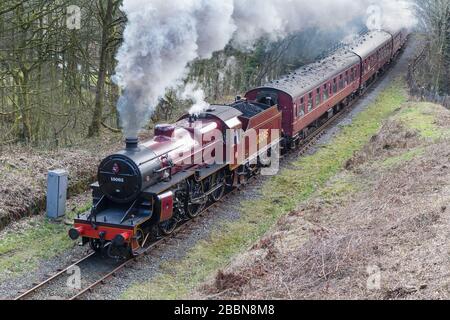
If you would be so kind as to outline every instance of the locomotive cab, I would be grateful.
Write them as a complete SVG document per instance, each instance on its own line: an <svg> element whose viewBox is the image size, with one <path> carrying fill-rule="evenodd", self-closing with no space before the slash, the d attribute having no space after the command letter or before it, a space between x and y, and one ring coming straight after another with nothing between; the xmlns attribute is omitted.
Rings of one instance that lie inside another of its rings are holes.
<svg viewBox="0 0 450 320"><path fill-rule="evenodd" d="M276 92L272 91L265 91L263 90L258 93L256 97L256 102L258 103L267 105L271 107L277 105L278 105L278 95Z"/></svg>

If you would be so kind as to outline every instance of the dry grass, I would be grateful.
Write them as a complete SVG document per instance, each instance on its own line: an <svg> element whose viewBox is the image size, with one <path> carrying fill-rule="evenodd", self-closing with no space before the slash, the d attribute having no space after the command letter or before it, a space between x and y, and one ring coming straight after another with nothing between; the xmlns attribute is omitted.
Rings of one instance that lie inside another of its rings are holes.
<svg viewBox="0 0 450 320"><path fill-rule="evenodd" d="M370 142L347 163L346 171L339 174L317 193L314 198L300 205L298 209L280 220L276 229L247 252L241 255L230 265L197 290L196 297L218 299L446 299L450 298L449 289L448 232L450 217L450 144L444 133L450 129L450 121L429 121L429 116L441 119L446 117L446 112L441 106L434 106L435 112L427 105L417 104L408 106L397 113ZM366 187L344 188L353 194L347 195L334 205L325 200L331 192L336 198L341 192L343 179ZM380 288L373 290L367 286L369 276L368 269L380 270L381 279ZM399 121L403 115L421 114L427 111L426 124L417 125L422 119L414 119L413 125ZM421 132L433 132L433 135L422 135Z"/></svg>
<svg viewBox="0 0 450 320"><path fill-rule="evenodd" d="M57 169L66 169L69 173L69 196L77 194L88 189L91 182L95 179L97 167L102 158L122 146L122 137L118 135L105 135L101 139L87 140L83 145L53 150L45 150L18 145L1 147L0 152L0 195L0 230L11 222L24 217L40 213L45 209L46 178L48 170ZM149 136L148 132L145 136Z"/></svg>

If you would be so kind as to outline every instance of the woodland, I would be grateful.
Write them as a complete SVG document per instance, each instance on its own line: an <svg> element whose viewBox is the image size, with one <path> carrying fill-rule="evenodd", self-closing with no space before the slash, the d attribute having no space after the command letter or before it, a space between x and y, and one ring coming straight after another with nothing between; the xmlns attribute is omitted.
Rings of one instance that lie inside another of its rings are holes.
<svg viewBox="0 0 450 320"><path fill-rule="evenodd" d="M123 33L127 20L121 9L122 0L58 0L54 1L34 0L5 0L0 3L0 145L23 144L50 148L71 145L111 132L120 133L120 121L116 106L121 92L113 79L117 62L115 56L123 40ZM204 89L209 103L229 102L247 89L264 83L314 60L348 34L347 25L327 33L317 29L308 29L274 43L261 38L251 50L239 50L230 45L207 60L195 60L189 67L188 81L195 81ZM450 44L450 0L426 0L418 2L417 7L421 22L420 27L428 31L429 45L421 79L427 87L441 93L450 93L450 52L447 48ZM188 108L189 102L180 100L177 90L169 90L159 103L149 125L156 122L173 120ZM75 17L77 7L80 11L80 19Z"/></svg>

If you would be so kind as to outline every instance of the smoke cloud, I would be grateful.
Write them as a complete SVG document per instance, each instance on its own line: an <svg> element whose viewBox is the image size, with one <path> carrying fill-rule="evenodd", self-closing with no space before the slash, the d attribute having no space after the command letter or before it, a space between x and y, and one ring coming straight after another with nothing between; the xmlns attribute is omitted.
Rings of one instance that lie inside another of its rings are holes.
<svg viewBox="0 0 450 320"><path fill-rule="evenodd" d="M192 100L194 104L192 106L189 112L192 114L197 115L201 113L205 110L207 110L210 105L210 104L205 101L205 95L204 90L203 90L195 83L188 83L185 87L181 95L181 98L185 100Z"/></svg>
<svg viewBox="0 0 450 320"><path fill-rule="evenodd" d="M415 5L414 1L404 0L381 0L373 2L380 7L381 11L381 28L391 29L394 30L403 28L412 29L417 25L418 21L415 12L416 12Z"/></svg>
<svg viewBox="0 0 450 320"><path fill-rule="evenodd" d="M379 1L361 0L193 0L124 0L122 9L129 19L124 34L124 42L117 55L118 63L114 80L124 91L118 102L121 124L126 136L136 136L139 130L146 125L160 98L164 96L167 89L183 85L183 80L187 74L187 67L190 62L196 59L210 58L214 52L221 50L230 42L238 48L251 48L255 41L264 36L274 41L279 40L291 33L301 31L311 27L327 29L343 25L357 18L365 18L369 6L374 3L381 7L381 27L397 28L403 26L410 26L413 15L410 10L409 1L383 0ZM193 100L195 104L192 112L199 112L208 106L200 89L193 85L187 85L183 95Z"/></svg>

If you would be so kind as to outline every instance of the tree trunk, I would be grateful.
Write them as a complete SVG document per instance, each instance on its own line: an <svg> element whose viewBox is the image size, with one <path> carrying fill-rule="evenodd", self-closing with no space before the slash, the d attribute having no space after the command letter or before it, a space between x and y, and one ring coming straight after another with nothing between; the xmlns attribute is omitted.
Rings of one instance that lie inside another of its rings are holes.
<svg viewBox="0 0 450 320"><path fill-rule="evenodd" d="M107 70L108 62L108 47L110 26L112 22L113 16L113 0L108 0L107 5L106 11L102 19L103 24L102 29L102 37L100 51L100 57L98 75L97 83L96 88L95 101L94 112L91 125L89 131L88 136L90 137L99 136L100 132L101 125L104 105L105 87L106 74ZM102 6L101 0L100 1L99 6Z"/></svg>
<svg viewBox="0 0 450 320"><path fill-rule="evenodd" d="M29 106L30 108L28 89L29 81L29 77L27 72L23 70L22 74L16 76L16 83L18 86L20 91L19 94L19 113L21 118L21 122L20 139L25 142L31 142L32 138L32 133L30 119L30 113Z"/></svg>

